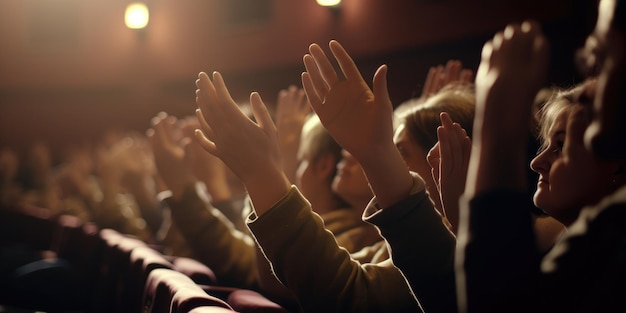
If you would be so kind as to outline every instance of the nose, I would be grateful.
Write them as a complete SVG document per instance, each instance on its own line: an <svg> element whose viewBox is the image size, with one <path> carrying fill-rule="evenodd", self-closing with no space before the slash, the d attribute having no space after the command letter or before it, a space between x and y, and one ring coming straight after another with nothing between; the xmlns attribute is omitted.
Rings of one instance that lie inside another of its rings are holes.
<svg viewBox="0 0 626 313"><path fill-rule="evenodd" d="M530 163L530 166L532 170L542 175L547 173L550 169L551 164L548 157L549 151L549 149L545 149L537 155Z"/></svg>
<svg viewBox="0 0 626 313"><path fill-rule="evenodd" d="M349 165L357 163L356 159L350 154L347 150L343 149L341 155L342 153L342 160L339 162L342 163L345 165Z"/></svg>

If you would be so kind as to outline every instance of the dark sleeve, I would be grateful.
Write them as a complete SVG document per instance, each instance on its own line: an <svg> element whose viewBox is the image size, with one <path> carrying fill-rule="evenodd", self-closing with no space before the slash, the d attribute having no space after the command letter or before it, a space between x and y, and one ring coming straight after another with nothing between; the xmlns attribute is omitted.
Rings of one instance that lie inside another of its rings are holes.
<svg viewBox="0 0 626 313"><path fill-rule="evenodd" d="M510 191L493 191L475 197L468 201L461 199L461 212L469 212L469 225L463 221L468 216L462 216L462 224L459 233L457 251L457 269L458 297L460 312L534 312L533 305L536 299L533 295L536 291L540 276L539 257L536 247L530 211L532 205L530 196L526 193Z"/></svg>
<svg viewBox="0 0 626 313"><path fill-rule="evenodd" d="M435 209L426 192L423 190L390 207L380 210L373 214L365 217L366 221L376 225L379 229L391 248L391 253L394 264L402 271L416 298L422 306L425 312L455 312L457 308L456 300L454 268L455 238L445 225L440 214Z"/></svg>

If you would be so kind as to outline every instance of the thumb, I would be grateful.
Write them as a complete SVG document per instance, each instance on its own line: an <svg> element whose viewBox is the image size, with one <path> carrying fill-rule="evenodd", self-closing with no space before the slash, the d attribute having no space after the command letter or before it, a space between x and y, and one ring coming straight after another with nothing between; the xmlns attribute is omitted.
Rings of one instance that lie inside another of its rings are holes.
<svg viewBox="0 0 626 313"><path fill-rule="evenodd" d="M375 98L377 102L384 103L390 107L392 107L391 99L390 99L388 90L387 79L387 73L388 69L387 65L381 65L378 69L374 75L373 82L373 91Z"/></svg>

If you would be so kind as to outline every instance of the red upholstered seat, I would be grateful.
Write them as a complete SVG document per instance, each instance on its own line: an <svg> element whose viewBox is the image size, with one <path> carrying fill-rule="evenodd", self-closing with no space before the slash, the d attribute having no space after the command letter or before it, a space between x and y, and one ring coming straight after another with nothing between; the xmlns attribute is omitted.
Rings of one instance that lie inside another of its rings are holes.
<svg viewBox="0 0 626 313"><path fill-rule="evenodd" d="M264 296L256 291L244 289L239 289L231 292L227 300L233 309L239 312L246 313L285 313L289 312L287 310L278 304L268 299Z"/></svg>
<svg viewBox="0 0 626 313"><path fill-rule="evenodd" d="M208 294L190 278L184 274L170 269L154 269L148 276L144 289L143 300L143 308L142 312L147 313L188 312L195 308L204 306L219 307L232 312L231 307L224 301Z"/></svg>

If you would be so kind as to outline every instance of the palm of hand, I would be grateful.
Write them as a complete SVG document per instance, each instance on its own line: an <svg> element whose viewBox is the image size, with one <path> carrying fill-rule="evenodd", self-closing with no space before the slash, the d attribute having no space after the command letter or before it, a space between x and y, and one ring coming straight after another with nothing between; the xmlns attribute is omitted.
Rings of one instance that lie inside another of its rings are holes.
<svg viewBox="0 0 626 313"><path fill-rule="evenodd" d="M258 124L249 119L237 106L230 96L227 88L220 74L215 72L213 83L205 73L201 73L197 82L198 90L197 103L200 109L196 111L202 130L198 136L201 146L206 150L219 158L241 179L263 177L264 171L275 169L282 171L276 129L267 110L258 93L252 93L251 98L251 103L255 117L259 122Z"/></svg>
<svg viewBox="0 0 626 313"><path fill-rule="evenodd" d="M316 107L316 111L325 126L340 144L350 151L352 147L356 152L362 146L372 142L380 133L377 125L387 120L391 111L377 104L374 96L364 81L357 82L349 81L337 81L329 90L321 106ZM360 138L360 142L354 140Z"/></svg>
<svg viewBox="0 0 626 313"><path fill-rule="evenodd" d="M331 41L330 46L335 57L341 68L344 79L340 78L319 46L313 44L310 48L311 55L306 55L303 60L308 71L302 75L303 85L310 102L321 121L338 143L359 159L378 144L383 145L393 144L392 138L393 134L392 119L393 108L387 92L386 77L386 66L381 66L374 76L373 82L374 92L369 88L352 59L338 42Z"/></svg>

